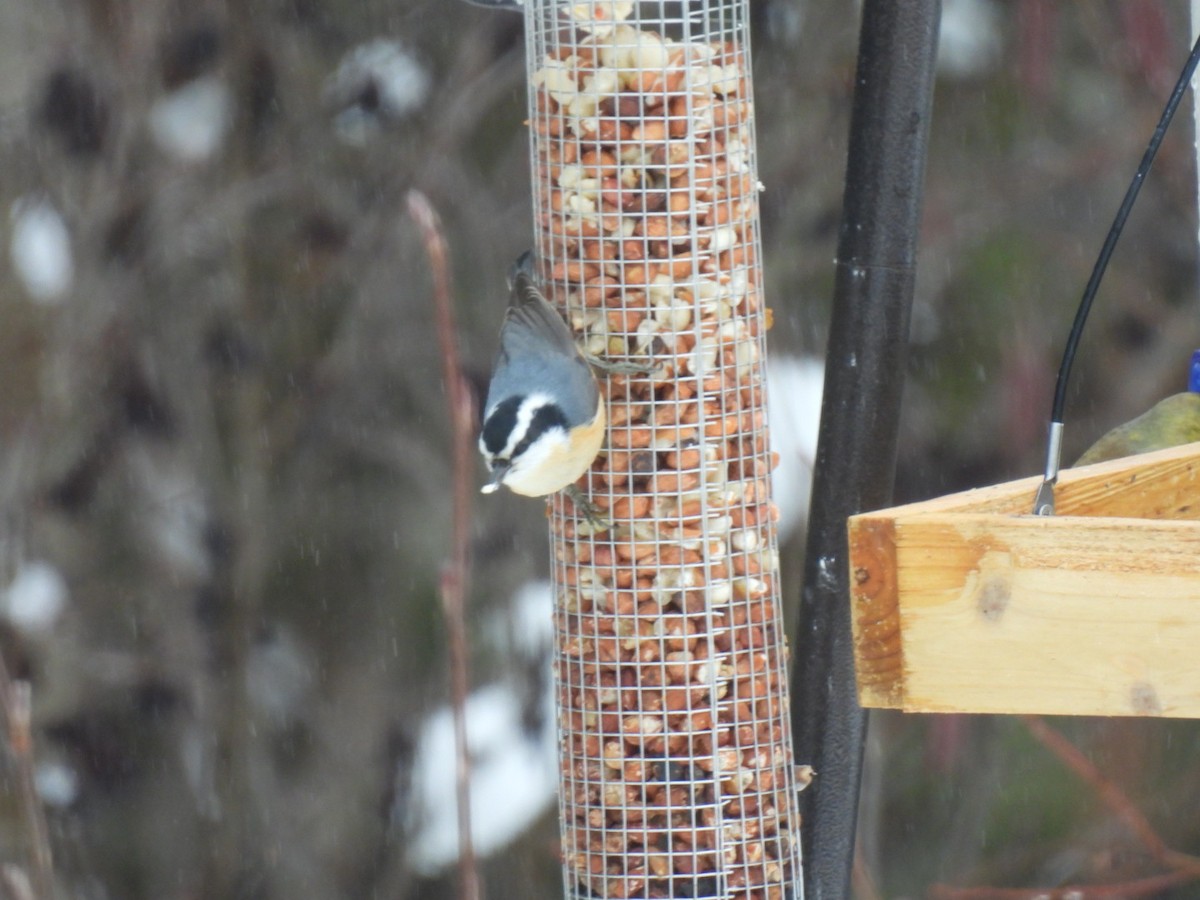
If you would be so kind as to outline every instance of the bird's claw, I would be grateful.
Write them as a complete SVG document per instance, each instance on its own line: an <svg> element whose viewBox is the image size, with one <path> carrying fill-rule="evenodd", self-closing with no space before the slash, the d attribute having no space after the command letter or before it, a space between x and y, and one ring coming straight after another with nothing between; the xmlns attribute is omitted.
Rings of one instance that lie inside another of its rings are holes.
<svg viewBox="0 0 1200 900"><path fill-rule="evenodd" d="M590 501L576 485L572 484L563 489L563 493L569 498L579 512L581 512L595 533L607 531L612 527L612 522L605 516L602 508Z"/></svg>
<svg viewBox="0 0 1200 900"><path fill-rule="evenodd" d="M652 363L614 362L589 354L583 356L591 367L607 375L645 376L655 372L659 365Z"/></svg>

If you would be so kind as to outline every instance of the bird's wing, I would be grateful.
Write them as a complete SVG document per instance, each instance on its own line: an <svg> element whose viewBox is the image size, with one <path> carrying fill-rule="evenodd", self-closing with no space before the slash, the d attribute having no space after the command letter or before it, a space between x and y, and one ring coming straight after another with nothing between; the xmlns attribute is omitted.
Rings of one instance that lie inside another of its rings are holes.
<svg viewBox="0 0 1200 900"><path fill-rule="evenodd" d="M599 388L591 367L582 354L571 331L559 313L544 297L531 277L531 259L527 256L518 262L510 276L511 298L500 336L500 357L490 385L486 407L489 411L504 398L528 394L533 386L555 387L555 398L571 422L585 422L595 415L599 397Z"/></svg>
<svg viewBox="0 0 1200 900"><path fill-rule="evenodd" d="M512 294L502 330L501 345L509 352L510 342L522 343L533 337L547 342L551 348L565 355L576 356L579 352L572 333L558 312L544 297L527 272L519 270L513 277Z"/></svg>

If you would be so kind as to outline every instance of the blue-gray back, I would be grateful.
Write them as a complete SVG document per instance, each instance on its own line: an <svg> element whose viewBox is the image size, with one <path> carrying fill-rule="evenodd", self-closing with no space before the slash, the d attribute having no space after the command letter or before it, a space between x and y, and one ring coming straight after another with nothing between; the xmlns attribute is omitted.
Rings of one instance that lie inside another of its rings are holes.
<svg viewBox="0 0 1200 900"><path fill-rule="evenodd" d="M500 335L500 349L485 408L489 411L506 397L541 391L550 394L558 401L568 422L572 425L590 421L594 416L598 401L598 388L591 368L581 354L568 327L559 314L542 295L525 271L517 271L513 279L512 296Z"/></svg>

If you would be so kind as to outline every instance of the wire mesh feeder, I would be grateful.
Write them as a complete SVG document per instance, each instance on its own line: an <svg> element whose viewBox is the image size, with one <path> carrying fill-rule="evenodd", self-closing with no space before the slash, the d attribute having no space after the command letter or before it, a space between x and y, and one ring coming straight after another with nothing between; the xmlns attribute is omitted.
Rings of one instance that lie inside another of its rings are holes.
<svg viewBox="0 0 1200 900"><path fill-rule="evenodd" d="M768 322L762 299L746 0L682 3L530 2L526 9L536 237L546 294L563 308L587 352L610 361L653 366L646 374L604 377L610 420L607 446L585 480L591 498L610 518L612 527L594 526L567 497L555 497L551 517L557 636L556 671L561 734L561 811L565 884L568 897L792 898L800 895L799 823L786 694L786 650L779 609L778 562L765 415L764 340Z"/></svg>

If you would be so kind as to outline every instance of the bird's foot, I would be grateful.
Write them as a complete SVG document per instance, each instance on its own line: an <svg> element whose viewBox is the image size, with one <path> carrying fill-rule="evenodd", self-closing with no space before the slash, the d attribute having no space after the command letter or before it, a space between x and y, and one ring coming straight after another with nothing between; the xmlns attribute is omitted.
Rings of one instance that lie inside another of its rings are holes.
<svg viewBox="0 0 1200 900"><path fill-rule="evenodd" d="M563 492L583 515L595 533L607 531L612 527L612 522L604 514L603 508L591 502L576 485L572 484L564 488Z"/></svg>
<svg viewBox="0 0 1200 900"><path fill-rule="evenodd" d="M607 375L643 376L651 374L659 368L657 363L614 362L589 354L583 354L586 361L596 370Z"/></svg>

